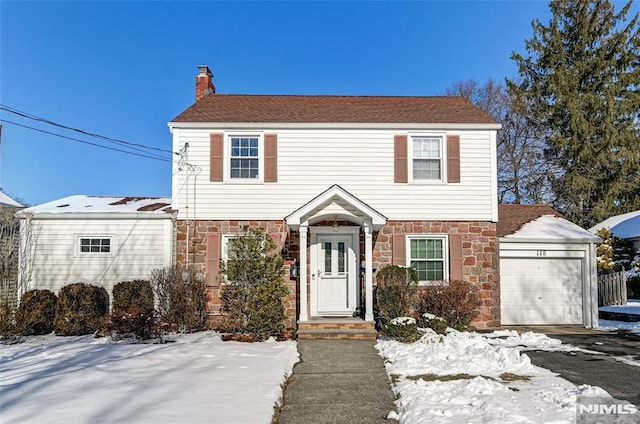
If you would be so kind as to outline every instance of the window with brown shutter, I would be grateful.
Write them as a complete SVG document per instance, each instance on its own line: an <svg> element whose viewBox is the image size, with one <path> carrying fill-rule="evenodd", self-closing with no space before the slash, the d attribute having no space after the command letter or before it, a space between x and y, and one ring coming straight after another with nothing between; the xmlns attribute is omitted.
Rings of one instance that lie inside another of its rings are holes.
<svg viewBox="0 0 640 424"><path fill-rule="evenodd" d="M215 286L219 285L218 278L219 267L220 265L221 241L220 234L216 233L207 234L207 250L206 259L207 263L206 282L208 286Z"/></svg>
<svg viewBox="0 0 640 424"><path fill-rule="evenodd" d="M277 134L264 134L264 182L277 182Z"/></svg>
<svg viewBox="0 0 640 424"><path fill-rule="evenodd" d="M408 181L407 137L406 135L396 135L394 138L394 183L407 183Z"/></svg>
<svg viewBox="0 0 640 424"><path fill-rule="evenodd" d="M405 235L401 234L393 235L392 242L393 242L392 251L392 265L406 265L406 240Z"/></svg>
<svg viewBox="0 0 640 424"><path fill-rule="evenodd" d="M447 183L460 183L460 137L457 135L447 135Z"/></svg>
<svg viewBox="0 0 640 424"><path fill-rule="evenodd" d="M449 238L450 274L450 280L462 280L463 253L462 252L462 236L459 234L451 234Z"/></svg>
<svg viewBox="0 0 640 424"><path fill-rule="evenodd" d="M223 157L224 145L224 137L222 133L215 133L210 135L210 182L222 182L223 180L224 170L223 166L224 161Z"/></svg>

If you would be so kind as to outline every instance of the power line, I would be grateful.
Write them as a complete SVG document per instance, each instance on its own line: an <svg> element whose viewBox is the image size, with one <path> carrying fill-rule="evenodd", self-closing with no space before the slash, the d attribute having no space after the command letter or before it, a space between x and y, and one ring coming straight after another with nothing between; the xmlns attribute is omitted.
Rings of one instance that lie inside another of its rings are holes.
<svg viewBox="0 0 640 424"><path fill-rule="evenodd" d="M138 153L107 146L63 135L40 129L11 121L4 119L0 119L0 121L9 124L29 129L50 135L82 143L101 148L146 158L170 163L174 162L172 160L165 158Z"/></svg>
<svg viewBox="0 0 640 424"><path fill-rule="evenodd" d="M134 150L145 152L139 149L140 148L178 155L178 153L173 151L151 146L130 142L101 135L65 125L16 109L9 106L0 104L0 109L13 114L29 119L41 122L64 129L77 132L85 135L97 138L114 143L127 146Z"/></svg>

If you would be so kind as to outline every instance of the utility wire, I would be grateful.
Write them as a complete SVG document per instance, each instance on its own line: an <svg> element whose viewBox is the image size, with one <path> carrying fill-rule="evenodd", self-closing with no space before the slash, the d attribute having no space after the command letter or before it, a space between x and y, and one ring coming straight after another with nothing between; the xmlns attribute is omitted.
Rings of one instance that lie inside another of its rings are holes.
<svg viewBox="0 0 640 424"><path fill-rule="evenodd" d="M114 143L128 146L132 149L147 153L143 150L140 150L140 148L178 155L179 153L157 147L144 145L143 144L135 143L100 135L76 128L67 126L23 111L13 108L9 106L0 104L0 109L13 114L29 119L41 122L61 128L80 133L89 136L97 138Z"/></svg>
<svg viewBox="0 0 640 424"><path fill-rule="evenodd" d="M173 162L172 160L156 156L152 156L145 154L137 153L129 151L103 145L79 139L58 134L26 125L4 119L0 119L1 122L3 122L43 133L70 140L110 150L155 160L171 163Z"/></svg>

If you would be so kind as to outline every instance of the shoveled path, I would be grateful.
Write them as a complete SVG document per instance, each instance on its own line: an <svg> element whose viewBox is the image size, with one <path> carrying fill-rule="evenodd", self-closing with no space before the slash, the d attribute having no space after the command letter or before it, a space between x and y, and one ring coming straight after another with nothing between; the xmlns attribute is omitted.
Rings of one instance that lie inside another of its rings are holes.
<svg viewBox="0 0 640 424"><path fill-rule="evenodd" d="M390 411L395 410L393 396L383 363L374 346L375 341L351 340L299 340L297 345L302 361L295 365L290 382L285 391L284 403L279 422L281 424L361 423L366 424L396 422L385 418Z"/></svg>

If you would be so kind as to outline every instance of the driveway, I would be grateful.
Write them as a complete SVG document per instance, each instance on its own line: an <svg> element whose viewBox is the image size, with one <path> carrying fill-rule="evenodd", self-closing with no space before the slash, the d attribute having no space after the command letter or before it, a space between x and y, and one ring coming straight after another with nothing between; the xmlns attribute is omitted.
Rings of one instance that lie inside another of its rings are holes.
<svg viewBox="0 0 640 424"><path fill-rule="evenodd" d="M551 329L543 332L550 337L559 339L568 344L592 351L600 352L603 354L592 354L581 352L560 352L530 351L524 352L530 357L533 364L546 368L557 373L562 377L576 384L586 384L600 386L615 398L628 401L640 407L640 335L624 332L578 331L574 333L568 332L555 332ZM620 360L633 360L638 362L638 366L630 365Z"/></svg>

